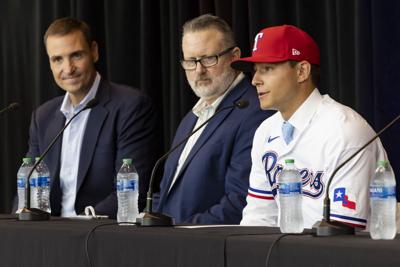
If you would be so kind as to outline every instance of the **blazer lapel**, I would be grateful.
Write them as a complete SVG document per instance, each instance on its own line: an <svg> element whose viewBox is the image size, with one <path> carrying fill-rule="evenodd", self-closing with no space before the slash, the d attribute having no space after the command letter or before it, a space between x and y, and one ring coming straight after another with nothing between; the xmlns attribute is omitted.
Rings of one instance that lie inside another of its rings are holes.
<svg viewBox="0 0 400 267"><path fill-rule="evenodd" d="M182 175L189 164L195 156L204 145L208 141L212 135L218 128L219 126L223 125L223 122L228 115L232 112L234 108L222 111L209 121L199 138L191 150L181 169L173 186L175 185ZM221 109L233 105L237 101L238 101L248 88L248 87L241 85L246 79L245 77L236 87L232 89L218 107L216 112ZM173 188L169 191L171 192Z"/></svg>
<svg viewBox="0 0 400 267"><path fill-rule="evenodd" d="M62 140L62 134L50 150L45 158L46 162L48 162L48 165L51 170L52 179L50 180L52 185L55 179L59 179L60 159ZM41 152L42 154L46 148L59 132L65 124L65 118L61 111L57 110L55 116L54 121L50 123L52 125L46 133L45 139L45 146Z"/></svg>
<svg viewBox="0 0 400 267"><path fill-rule="evenodd" d="M47 162L51 175L50 180L50 202L51 206L52 214L59 215L61 208L61 202L62 194L60 186L60 180L59 176L60 168L60 160L62 141L62 136L56 141L56 142L47 155L44 160ZM62 128L65 124L65 117L58 108L55 112L54 120L50 123L51 127L46 132L44 139L46 148ZM43 147L41 153L43 153L45 147Z"/></svg>
<svg viewBox="0 0 400 267"><path fill-rule="evenodd" d="M223 111L219 114L218 114L211 120L209 122L205 127L205 128L198 139L195 144L192 148L180 171L179 175L177 177L177 181L179 177L182 173L183 173L188 165L204 144L208 141L211 136L215 131L217 129L232 110L233 109L228 109L224 111Z"/></svg>
<svg viewBox="0 0 400 267"><path fill-rule="evenodd" d="M87 173L93 157L99 135L104 122L108 114L108 110L104 108L105 103L109 100L109 88L107 84L104 80L101 80L98 91L96 97L99 101L99 104L91 110L87 123L82 143L79 165L78 175L77 182L77 187L76 192L79 192L79 190Z"/></svg>
<svg viewBox="0 0 400 267"><path fill-rule="evenodd" d="M173 166L175 167L167 172L168 180L162 192L160 192L160 199L159 203L160 207L164 202L164 199L168 193L174 176L177 168L179 159L184 148L186 144L186 142L177 147L176 151L171 153L167 160L170 162L169 166ZM188 120L181 124L182 129L180 129L175 138L172 147L176 145L179 141L180 142L189 135L192 131L197 121L197 117L191 111L184 120Z"/></svg>

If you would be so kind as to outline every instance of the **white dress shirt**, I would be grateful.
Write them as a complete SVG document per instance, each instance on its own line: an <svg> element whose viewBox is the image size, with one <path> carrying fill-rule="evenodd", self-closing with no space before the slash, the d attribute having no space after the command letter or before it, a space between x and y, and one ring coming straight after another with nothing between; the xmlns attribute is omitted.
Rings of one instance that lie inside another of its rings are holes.
<svg viewBox="0 0 400 267"><path fill-rule="evenodd" d="M61 212L61 217L67 217L76 216L75 208L76 190L80 156L82 142L87 122L91 109L88 109L79 114L64 131L62 140L61 157L60 180L60 185L62 193ZM99 73L97 73L93 84L88 93L80 103L74 107L70 100L68 91L65 95L60 110L66 118L65 124L92 99L96 96L101 77L100 77Z"/></svg>

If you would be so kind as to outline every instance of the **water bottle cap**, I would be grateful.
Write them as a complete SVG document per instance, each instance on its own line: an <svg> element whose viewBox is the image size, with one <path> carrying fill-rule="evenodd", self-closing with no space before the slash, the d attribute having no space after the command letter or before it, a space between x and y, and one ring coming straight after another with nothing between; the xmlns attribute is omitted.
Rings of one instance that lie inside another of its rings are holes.
<svg viewBox="0 0 400 267"><path fill-rule="evenodd" d="M294 159L286 159L285 162L287 164L294 163Z"/></svg>
<svg viewBox="0 0 400 267"><path fill-rule="evenodd" d="M128 165L132 164L132 159L130 158L127 158L123 159L123 164L130 164Z"/></svg>
<svg viewBox="0 0 400 267"><path fill-rule="evenodd" d="M25 157L24 159L23 157L23 161L22 159L23 163L27 164L30 163L34 162L33 161L33 158L31 157Z"/></svg>
<svg viewBox="0 0 400 267"><path fill-rule="evenodd" d="M377 163L378 166L387 167L388 165L388 161L386 160L379 160Z"/></svg>

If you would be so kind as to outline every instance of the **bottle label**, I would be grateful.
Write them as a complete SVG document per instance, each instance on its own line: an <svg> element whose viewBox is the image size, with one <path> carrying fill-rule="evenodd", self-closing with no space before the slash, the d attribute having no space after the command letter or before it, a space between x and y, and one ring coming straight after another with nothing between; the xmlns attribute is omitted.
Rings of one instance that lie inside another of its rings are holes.
<svg viewBox="0 0 400 267"><path fill-rule="evenodd" d="M22 178L17 178L17 187L20 188L25 188L25 179L21 177Z"/></svg>
<svg viewBox="0 0 400 267"><path fill-rule="evenodd" d="M129 180L121 179L119 180L117 180L117 191L132 191L136 190L137 186L137 180L133 179Z"/></svg>
<svg viewBox="0 0 400 267"><path fill-rule="evenodd" d="M37 180L37 186L42 187L48 187L50 184L50 178L45 176L41 177L38 177Z"/></svg>
<svg viewBox="0 0 400 267"><path fill-rule="evenodd" d="M382 198L384 199L389 198L396 197L396 190L395 186L386 187L378 186L370 186L370 197L373 198Z"/></svg>
<svg viewBox="0 0 400 267"><path fill-rule="evenodd" d="M30 180L29 185L30 183L30 187L37 187L38 186L37 182L37 178L35 177L31 177Z"/></svg>
<svg viewBox="0 0 400 267"><path fill-rule="evenodd" d="M300 182L294 182L292 183L279 183L279 194L283 195L296 194L301 194L301 189L302 183Z"/></svg>

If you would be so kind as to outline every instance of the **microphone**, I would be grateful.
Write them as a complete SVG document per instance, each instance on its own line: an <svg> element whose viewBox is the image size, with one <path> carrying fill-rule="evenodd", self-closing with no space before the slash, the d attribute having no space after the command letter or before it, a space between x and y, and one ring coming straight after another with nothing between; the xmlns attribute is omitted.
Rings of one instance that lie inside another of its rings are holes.
<svg viewBox="0 0 400 267"><path fill-rule="evenodd" d="M234 106L240 109L248 108L246 107L249 105L249 101L245 100L240 100L234 103L236 104L233 105L236 105Z"/></svg>
<svg viewBox="0 0 400 267"><path fill-rule="evenodd" d="M136 222L142 226L169 226L173 225L173 218L170 217L161 213L157 213L152 211L153 196L153 187L155 175L157 169L161 162L165 159L174 151L181 145L187 141L191 136L199 130L218 114L224 110L237 108L241 109L246 108L250 103L246 100L239 100L232 105L225 107L216 111L213 115L191 132L182 140L161 157L157 161L154 166L152 171L147 194L146 206L143 218L138 218Z"/></svg>
<svg viewBox="0 0 400 267"><path fill-rule="evenodd" d="M4 113L8 111L12 111L15 110L19 108L19 103L15 102L8 105L8 106L0 110L0 116L3 112Z"/></svg>
<svg viewBox="0 0 400 267"><path fill-rule="evenodd" d="M96 106L99 102L97 98L94 98L88 102L85 107L78 112L74 115L70 119L53 139L52 141L45 150L39 158L31 169L27 177L25 187L25 206L18 216L18 220L23 221L36 221L49 220L50 216L49 213L36 208L30 208L30 184L29 180L33 172L39 164L44 158L67 127L72 121L76 117L85 110L90 109Z"/></svg>
<svg viewBox="0 0 400 267"><path fill-rule="evenodd" d="M400 119L400 115L399 115L389 123L364 145L351 155L334 170L328 181L327 186L323 207L323 217L322 221L315 223L313 227L316 231L315 235L318 236L346 235L354 235L355 231L353 227L337 221L330 221L330 207L329 188L335 174L352 159L362 151L377 138L385 131Z"/></svg>

